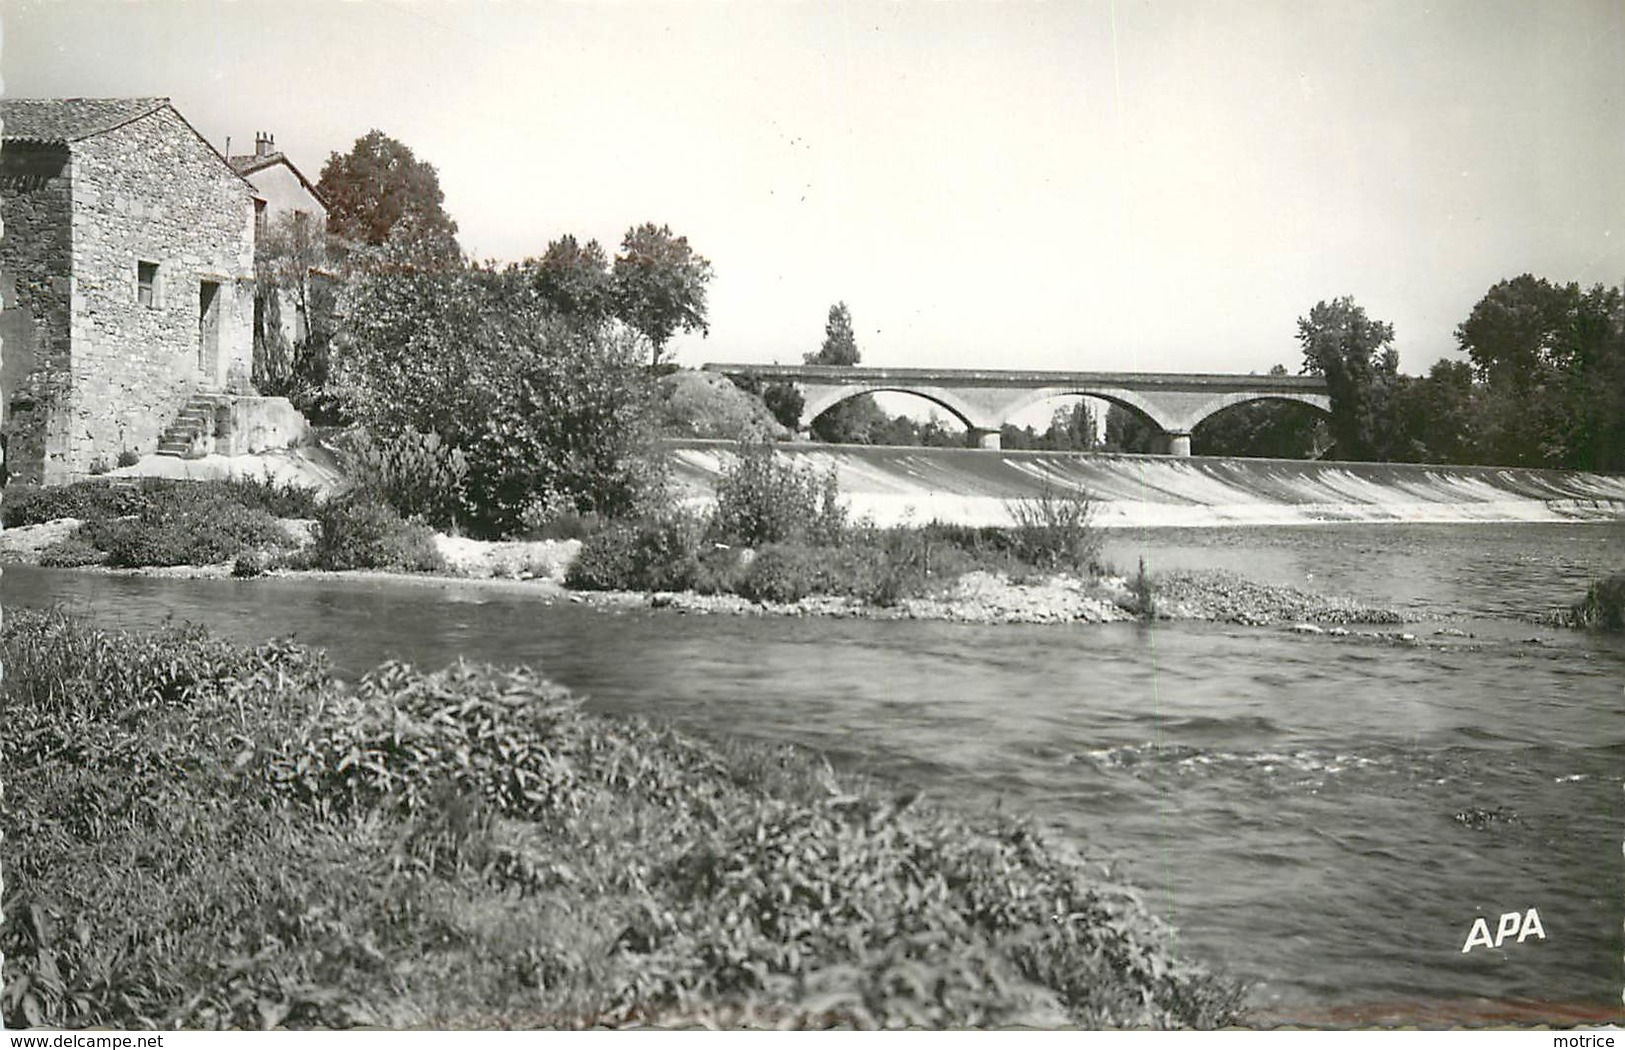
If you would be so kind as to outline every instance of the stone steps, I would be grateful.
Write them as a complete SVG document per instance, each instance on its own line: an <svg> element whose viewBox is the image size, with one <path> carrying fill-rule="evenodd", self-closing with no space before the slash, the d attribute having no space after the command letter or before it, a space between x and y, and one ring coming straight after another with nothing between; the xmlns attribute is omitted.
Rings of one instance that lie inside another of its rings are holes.
<svg viewBox="0 0 1625 1050"><path fill-rule="evenodd" d="M157 450L158 455L187 458L199 455L195 450L198 438L210 432L213 426L215 411L215 400L207 395L193 395L182 408L174 421L161 434Z"/></svg>

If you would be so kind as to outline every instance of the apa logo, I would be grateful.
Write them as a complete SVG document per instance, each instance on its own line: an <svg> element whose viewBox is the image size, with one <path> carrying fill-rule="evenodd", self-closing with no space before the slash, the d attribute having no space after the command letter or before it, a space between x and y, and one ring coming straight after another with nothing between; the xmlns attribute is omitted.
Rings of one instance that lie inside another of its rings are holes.
<svg viewBox="0 0 1625 1050"><path fill-rule="evenodd" d="M1521 943L1531 935L1545 941L1546 936L1536 908L1532 907L1521 916L1517 911L1500 915L1495 937L1492 941L1486 920L1482 917L1477 918L1472 925L1466 942L1461 951L1464 955L1476 946L1499 947L1507 937L1517 933L1517 943Z"/></svg>

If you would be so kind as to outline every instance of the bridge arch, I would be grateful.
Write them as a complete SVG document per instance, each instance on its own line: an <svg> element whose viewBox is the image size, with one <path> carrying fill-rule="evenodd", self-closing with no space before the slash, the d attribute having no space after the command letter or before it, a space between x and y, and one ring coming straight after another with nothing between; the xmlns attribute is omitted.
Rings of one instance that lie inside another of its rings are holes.
<svg viewBox="0 0 1625 1050"><path fill-rule="evenodd" d="M1201 417L1191 431L1192 452L1197 455L1296 460L1315 459L1324 454L1330 443L1329 415L1324 406L1300 397L1260 396L1240 400Z"/></svg>
<svg viewBox="0 0 1625 1050"><path fill-rule="evenodd" d="M1042 388L1023 392L1022 396L1006 406L1002 414L1008 420L1042 402L1053 398L1078 396L1096 398L1110 402L1138 413L1166 433L1172 429L1161 411L1145 397L1135 391L1106 387L1067 387Z"/></svg>
<svg viewBox="0 0 1625 1050"><path fill-rule="evenodd" d="M957 419L970 431L984 425L976 421L982 418L973 405L946 390L898 384L856 384L831 387L802 384L806 392L802 418L803 426L808 425L825 412L841 403L864 394L885 393L901 393L920 397L943 408Z"/></svg>
<svg viewBox="0 0 1625 1050"><path fill-rule="evenodd" d="M1188 414L1188 419L1182 421L1187 432L1205 420L1230 407L1256 401L1271 401L1292 402L1310 406L1329 418L1331 414L1330 396L1315 393L1238 391L1216 395L1196 410Z"/></svg>

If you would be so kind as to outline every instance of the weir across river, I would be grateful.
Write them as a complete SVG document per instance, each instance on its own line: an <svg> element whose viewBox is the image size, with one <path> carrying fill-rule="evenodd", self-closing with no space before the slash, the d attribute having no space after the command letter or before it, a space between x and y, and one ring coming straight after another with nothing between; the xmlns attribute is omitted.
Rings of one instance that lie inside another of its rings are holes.
<svg viewBox="0 0 1625 1050"><path fill-rule="evenodd" d="M1176 456L1190 456L1190 432L1204 419L1232 405L1255 400L1293 400L1329 413L1331 404L1323 377L1180 373L1044 371L708 363L702 369L730 376L753 376L765 382L789 382L799 387L804 399L803 420L808 421L842 401L867 393L898 392L922 396L949 411L965 425L970 446L998 450L1002 426L1030 406L1051 397L1077 395L1100 398L1137 411L1162 431L1162 451Z"/></svg>

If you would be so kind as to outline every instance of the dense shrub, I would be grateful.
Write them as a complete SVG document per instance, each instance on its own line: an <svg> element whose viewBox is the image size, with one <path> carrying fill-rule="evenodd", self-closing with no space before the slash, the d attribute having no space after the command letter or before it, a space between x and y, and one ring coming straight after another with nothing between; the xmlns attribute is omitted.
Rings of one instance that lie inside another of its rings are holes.
<svg viewBox="0 0 1625 1050"><path fill-rule="evenodd" d="M837 543L846 525L846 510L839 497L834 469L820 476L810 466L798 468L777 453L769 442L740 442L733 462L724 468L716 484L716 501L713 519L713 533L718 540L755 545L798 539L813 543Z"/></svg>
<svg viewBox="0 0 1625 1050"><path fill-rule="evenodd" d="M572 499L562 493L548 491L533 496L521 513L519 539L530 540L554 540L585 539L603 526L605 520L595 513L578 511Z"/></svg>
<svg viewBox="0 0 1625 1050"><path fill-rule="evenodd" d="M377 569L430 572L444 570L444 561L435 545L432 531L420 523L405 520L388 505L363 497L331 500L318 511L312 556L315 567L328 570Z"/></svg>
<svg viewBox="0 0 1625 1050"><path fill-rule="evenodd" d="M421 433L409 425L388 439L378 439L359 429L350 442L348 459L355 492L391 506L403 517L419 517L433 526L448 527L455 523L464 510L464 490L469 463L461 450L448 447L435 432Z"/></svg>
<svg viewBox="0 0 1625 1050"><path fill-rule="evenodd" d="M833 549L790 543L786 544L769 544L759 549L738 584L739 593L753 601L792 603L814 594L832 593L838 573L835 563L838 552Z"/></svg>
<svg viewBox="0 0 1625 1050"><path fill-rule="evenodd" d="M751 396L721 374L685 370L663 377L655 387L661 432L671 436L739 440L756 440L786 437L788 433L758 398Z"/></svg>
<svg viewBox="0 0 1625 1050"><path fill-rule="evenodd" d="M1006 507L1013 521L1010 536L1011 550L1020 560L1040 570L1096 572L1102 539L1098 529L1092 523L1094 508L1090 496L1082 488L1059 492L1046 482L1039 496L1007 501Z"/></svg>
<svg viewBox="0 0 1625 1050"><path fill-rule="evenodd" d="M237 556L232 565L232 575L237 578L254 578L264 575L270 568L272 559L260 551L244 551Z"/></svg>
<svg viewBox="0 0 1625 1050"><path fill-rule="evenodd" d="M662 591L691 589L699 578L704 526L696 517L679 511L670 511L659 515L607 525L588 537L566 573L566 585L584 590L613 590L620 589Z"/></svg>
<svg viewBox="0 0 1625 1050"><path fill-rule="evenodd" d="M738 594L755 555L754 550L718 543L702 543L696 559L695 576L691 589L701 594Z"/></svg>
<svg viewBox="0 0 1625 1050"><path fill-rule="evenodd" d="M19 528L65 518L86 520L135 514L149 505L149 493L153 487L134 483L114 483L102 480L78 482L70 485L40 488L16 486L8 488L0 505L0 518L6 528Z"/></svg>
<svg viewBox="0 0 1625 1050"><path fill-rule="evenodd" d="M1625 574L1616 574L1594 582L1590 587L1584 599L1573 607L1570 614L1571 621L1578 626L1617 631L1625 630Z"/></svg>
<svg viewBox="0 0 1625 1050"><path fill-rule="evenodd" d="M817 546L796 541L762 546L734 587L737 593L756 601L791 603L813 595L852 597L883 608L927 594L951 583L976 565L964 552L952 546L933 543L922 529L878 529L870 527L850 530L839 546Z"/></svg>
<svg viewBox="0 0 1625 1050"><path fill-rule="evenodd" d="M208 565L230 561L244 550L290 546L294 541L277 520L262 509L208 500L159 499L135 517L89 520L81 528L79 534L86 542L107 553L107 564L117 567Z"/></svg>
<svg viewBox="0 0 1625 1050"><path fill-rule="evenodd" d="M273 516L281 518L313 518L321 501L316 490L293 481L278 481L270 477L233 476L220 480L178 483L182 492L189 487L203 498L217 498L222 501L235 502L244 507L260 509Z"/></svg>
<svg viewBox="0 0 1625 1050"><path fill-rule="evenodd" d="M717 482L713 513L702 531L690 516L665 514L610 526L589 538L567 577L567 584L585 589L698 590L704 593L736 593L756 601L792 603L813 595L849 597L883 607L942 589L976 569L1020 575L1032 572L1098 571L1099 534L1090 522L1091 505L1086 494L1045 492L1039 498L1011 503L1014 527L968 527L940 524L880 528L868 523L849 525L833 471L821 476L809 467L797 467L766 443L742 443ZM754 549L754 561L740 557L739 547Z"/></svg>
<svg viewBox="0 0 1625 1050"><path fill-rule="evenodd" d="M45 567L73 568L106 563L107 554L83 537L80 530L76 530L73 534L40 550L37 563Z"/></svg>
<svg viewBox="0 0 1625 1050"><path fill-rule="evenodd" d="M437 434L445 446L466 456L463 525L479 536L494 537L519 532L525 510L538 495L562 493L580 510L622 517L636 512L650 482L654 427L643 349L629 331L615 326L572 324L535 293L534 275L521 268L498 270L478 267L435 272L394 270L369 272L346 288L334 367L348 410L380 441L391 441L412 431Z"/></svg>
<svg viewBox="0 0 1625 1050"><path fill-rule="evenodd" d="M235 477L222 480L180 480L155 478L83 481L64 486L8 489L0 508L0 518L6 528L17 528L63 518L90 520L130 516L165 507L185 506L199 508L234 506L262 510L275 518L312 518L318 500L315 490L290 482L279 482L269 478Z"/></svg>

